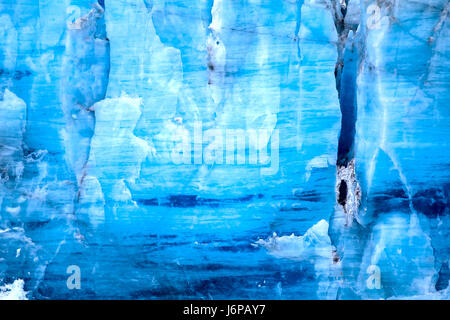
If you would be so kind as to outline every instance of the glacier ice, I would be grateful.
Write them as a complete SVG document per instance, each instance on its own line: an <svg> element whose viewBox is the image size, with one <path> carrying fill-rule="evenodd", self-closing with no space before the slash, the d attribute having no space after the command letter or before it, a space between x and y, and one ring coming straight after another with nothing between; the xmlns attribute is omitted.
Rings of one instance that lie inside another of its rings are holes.
<svg viewBox="0 0 450 320"><path fill-rule="evenodd" d="M316 281L318 282L317 297L321 299L333 298L336 294L336 287L329 282L333 277L338 269L334 268L332 263L333 257L333 250L328 232L329 226L327 221L321 220L305 232L304 236L296 236L293 234L289 236L283 236L279 237L275 232L268 240L259 239L255 244L266 248L270 254L278 258L288 259L296 261L309 261L314 267Z"/></svg>
<svg viewBox="0 0 450 320"><path fill-rule="evenodd" d="M0 0L0 297L20 299L177 299L181 298L204 299L448 299L449 269L450 152L449 148L450 52L449 2L445 0L298 0L286 1L264 0L66 0ZM81 290L72 290L65 285L71 264L81 269Z"/></svg>
<svg viewBox="0 0 450 320"><path fill-rule="evenodd" d="M26 298L27 292L23 291L24 281L21 279L17 279L19 280L15 280L12 284L7 284L3 286L0 287L0 300L27 300L27 296Z"/></svg>

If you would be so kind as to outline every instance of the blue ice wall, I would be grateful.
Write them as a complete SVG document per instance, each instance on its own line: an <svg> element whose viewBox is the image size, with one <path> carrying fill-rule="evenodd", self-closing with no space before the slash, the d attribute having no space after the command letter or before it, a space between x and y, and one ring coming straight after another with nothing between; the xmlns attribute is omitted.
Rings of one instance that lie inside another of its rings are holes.
<svg viewBox="0 0 450 320"><path fill-rule="evenodd" d="M263 0L65 0L0 0L0 298L26 299L337 299L448 298L449 265L449 153L449 1ZM79 287L72 287L72 270L79 270Z"/></svg>

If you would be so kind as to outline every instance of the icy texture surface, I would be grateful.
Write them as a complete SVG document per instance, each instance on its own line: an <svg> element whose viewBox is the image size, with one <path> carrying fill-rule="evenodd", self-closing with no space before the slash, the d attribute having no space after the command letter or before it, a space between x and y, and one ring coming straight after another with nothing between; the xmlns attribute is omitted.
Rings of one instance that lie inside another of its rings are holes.
<svg viewBox="0 0 450 320"><path fill-rule="evenodd" d="M181 299L219 299L236 298L267 299L449 299L450 125L450 34L449 1L369 0L230 0L46 0L0 0L0 298L22 299ZM71 287L74 274L66 272L70 266L80 267L80 288Z"/></svg>

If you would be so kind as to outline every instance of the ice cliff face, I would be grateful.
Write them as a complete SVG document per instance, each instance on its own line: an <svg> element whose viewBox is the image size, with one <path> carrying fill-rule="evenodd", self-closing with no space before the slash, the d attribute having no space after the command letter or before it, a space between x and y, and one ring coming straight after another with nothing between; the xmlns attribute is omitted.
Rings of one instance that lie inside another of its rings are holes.
<svg viewBox="0 0 450 320"><path fill-rule="evenodd" d="M345 299L448 298L449 266L449 119L450 86L449 59L450 34L448 1L368 0L302 0L296 1L242 0L70 0L64 1L0 0L0 296L8 298L191 298ZM81 270L80 289L74 289L67 283L69 265Z"/></svg>

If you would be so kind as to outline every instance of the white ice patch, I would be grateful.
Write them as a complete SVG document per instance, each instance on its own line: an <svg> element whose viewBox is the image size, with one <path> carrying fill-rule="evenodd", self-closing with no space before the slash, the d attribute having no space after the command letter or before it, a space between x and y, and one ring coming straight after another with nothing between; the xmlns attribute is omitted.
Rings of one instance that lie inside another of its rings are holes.
<svg viewBox="0 0 450 320"><path fill-rule="evenodd" d="M118 201L122 201L131 200L131 195L125 183L133 184L140 174L141 164L152 150L146 141L135 136L133 132L141 115L140 107L141 103L141 99L137 98L133 98L123 95L121 98L106 99L96 103L92 108L95 112L96 120L95 132L92 139L90 153L86 171L86 176L90 177L89 182L93 184L87 186L96 189L95 193L99 195L100 190L93 178L97 179L100 184L105 199L111 199Z"/></svg>
<svg viewBox="0 0 450 320"><path fill-rule="evenodd" d="M306 231L307 232L302 236L296 236L293 234L289 236L283 236L279 237L275 232L272 237L266 240L260 239L255 243L266 248L270 254L276 257L300 261L310 259L314 260L318 257L331 259L332 248L330 239L328 235L328 221L322 220Z"/></svg>
<svg viewBox="0 0 450 320"><path fill-rule="evenodd" d="M313 168L325 168L330 166L330 164L336 162L327 155L322 155L314 158L309 161L308 162L306 167L305 178L306 183L309 179L311 175Z"/></svg>
<svg viewBox="0 0 450 320"><path fill-rule="evenodd" d="M293 234L289 236L277 236L274 232L274 235L266 240L261 239L256 242L256 244L266 248L270 254L278 258L284 258L297 261L310 261L314 266L315 273L318 283L317 295L319 299L329 299L335 297L335 293L329 281L331 273L333 275L332 260L332 250L331 241L328 235L328 231L329 225L327 221L321 220L305 232L304 236L296 236Z"/></svg>
<svg viewBox="0 0 450 320"><path fill-rule="evenodd" d="M24 290L24 281L21 279L17 279L19 280L15 280L12 284L7 284L3 286L0 286L0 300L28 300L27 296L25 296L29 293Z"/></svg>
<svg viewBox="0 0 450 320"><path fill-rule="evenodd" d="M87 216L91 224L96 228L99 224L103 223L105 219L104 210L105 201L103 192L100 183L96 177L90 176L85 176L82 182L79 195L79 204L80 202L79 214L80 216L84 215Z"/></svg>
<svg viewBox="0 0 450 320"><path fill-rule="evenodd" d="M222 0L215 0L213 6L211 13L212 15L212 20L210 25L209 26L210 29L216 31L220 31L222 27L223 22L222 19L223 14L222 13L224 9L223 8L224 4Z"/></svg>
<svg viewBox="0 0 450 320"><path fill-rule="evenodd" d="M9 213L15 216L20 212L21 208L20 206L16 207L6 207L5 211L6 210Z"/></svg>

